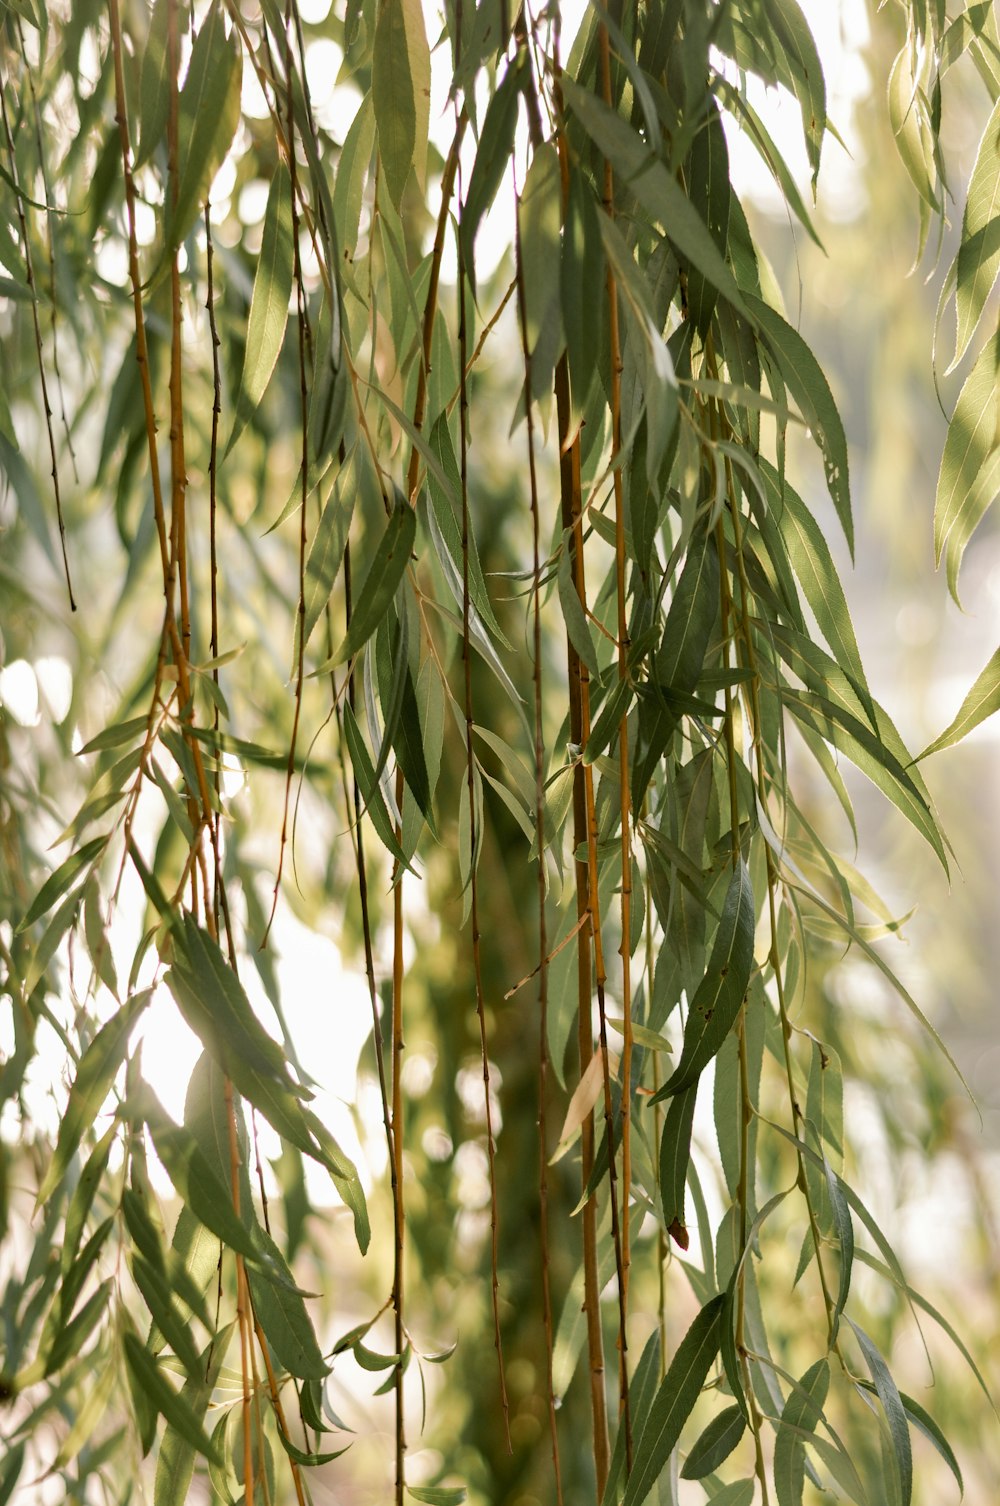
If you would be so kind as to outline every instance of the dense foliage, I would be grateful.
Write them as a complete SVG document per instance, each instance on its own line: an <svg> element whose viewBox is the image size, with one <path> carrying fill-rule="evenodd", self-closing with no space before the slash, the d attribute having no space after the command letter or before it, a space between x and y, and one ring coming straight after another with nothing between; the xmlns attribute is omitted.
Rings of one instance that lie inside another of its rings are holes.
<svg viewBox="0 0 1000 1506"><path fill-rule="evenodd" d="M809 207L753 102L756 78L796 99L815 189L829 123L821 61L797 0L655 0L590 8L566 50L559 5L448 0L431 33L421 0L293 4L8 0L2 19L0 466L8 484L0 577L6 669L34 664L49 710L0 718L5 1119L4 1436L0 1500L44 1475L83 1501L374 1499L447 1501L768 1502L796 1506L825 1490L863 1505L949 1499L963 1481L950 1432L913 1393L922 1361L890 1353L901 1333L961 1352L986 1393L966 1340L911 1282L861 1193L845 1083L877 1081L867 1050L909 1072L899 1014L862 1018L843 980L845 951L935 1033L881 944L902 923L846 854L857 834L847 759L949 868L949 849L915 756L871 692L834 558L833 529L854 545L847 439L828 379L789 311L730 180L725 119L752 141L805 235L820 240ZM888 116L920 208L920 253L943 220L948 189L939 135L951 67L975 65L992 103L944 298L956 301L955 366L974 353L941 458L933 538L955 594L964 550L999 489L997 335L973 350L999 267L1000 41L992 5L913 0L874 23L895 39ZM303 1050L294 1022L321 1018L332 1058L365 1040L353 1113L327 1114L323 1059ZM201 1053L175 1116L146 1030L167 1009L195 1035ZM923 1098L882 1104L895 1132L923 1136L954 1084L942 1042ZM999 653L926 754L955 742L1000 705ZM293 970L307 928L337 941ZM44 1072L61 1063L53 1116ZM351 971L368 985L363 1027ZM335 99L313 97L336 66Z"/></svg>

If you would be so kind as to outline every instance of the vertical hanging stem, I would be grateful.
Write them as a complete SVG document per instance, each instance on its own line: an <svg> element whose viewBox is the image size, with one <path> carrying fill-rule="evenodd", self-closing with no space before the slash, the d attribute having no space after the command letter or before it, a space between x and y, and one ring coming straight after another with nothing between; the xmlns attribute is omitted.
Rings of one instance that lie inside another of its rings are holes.
<svg viewBox="0 0 1000 1506"><path fill-rule="evenodd" d="M290 0L286 4L284 32L286 81L287 147L290 187L294 287L296 293L301 447L300 454L300 480L301 496L298 558L298 589L294 706L286 772L279 852L270 914L260 946L265 948L277 908L288 834L289 813L304 689L305 627L305 575L307 544L307 504L309 485L308 385L306 366L307 313L299 241L298 181L295 142L296 137L292 79L293 69L291 34L292 21Z"/></svg>
<svg viewBox="0 0 1000 1506"><path fill-rule="evenodd" d="M535 794L535 832L538 851L539 1007L539 1199L543 1321L546 1351L546 1396L557 1506L563 1503L562 1480L553 1374L554 1335L550 1275L546 1111L548 1072L548 948L546 914L545 750L543 725L540 528L526 303L519 220L515 213L515 247L518 308L525 377L525 406L533 552L533 596L532 601Z"/></svg>
<svg viewBox="0 0 1000 1506"><path fill-rule="evenodd" d="M393 869L393 962L392 985L392 1175L394 1195L394 1256L392 1298L394 1317L395 1352L398 1356L394 1374L395 1412L395 1506L403 1506L405 1485L405 1429L402 1356L404 1339L404 1258L405 1220L403 1181L403 1148L402 1055L404 1049L403 1028L403 870L397 859ZM396 828L397 843L402 841L402 819L405 788L402 772L398 769L395 784L395 797L401 820Z"/></svg>
<svg viewBox="0 0 1000 1506"><path fill-rule="evenodd" d="M591 947L596 957L599 1001L603 999L603 965L596 889L596 862L592 863L592 783L581 753L590 731L588 673L567 634L567 659L570 741L578 751L573 778L573 819L578 932L577 946L579 1071L582 1079L593 1056ZM602 1498L609 1470L609 1445L597 1254L596 1199L591 1194L583 1205L584 1307L586 1316L594 1459L598 1498ZM574 584L586 611L586 597L582 550L582 497L579 436L573 423L568 362L565 351L557 364L554 377L559 445L561 524L572 554ZM557 9L553 40L553 99L558 123L557 138L564 206L568 194L569 158L563 120L559 51L559 14ZM589 1186L594 1164L594 1122L589 1113L581 1125L581 1179L585 1193ZM541 138L540 121L529 109L529 131L536 150ZM611 1204L617 1233L616 1198L612 1189ZM581 848L587 851L587 859L579 858ZM605 1053L605 1085L607 1089L607 1066ZM608 1155L613 1173L614 1155ZM609 1132L609 1152L613 1143Z"/></svg>
<svg viewBox="0 0 1000 1506"><path fill-rule="evenodd" d="M70 608L76 610L66 543L66 532L62 504L50 402L44 365L43 346L39 319L37 291L23 195L19 183L14 143L9 121L3 84L0 79L0 113L3 125L11 180L14 188L14 197L24 252L26 277L31 305L36 354L51 464L51 471L65 578Z"/></svg>
<svg viewBox="0 0 1000 1506"><path fill-rule="evenodd" d="M459 345L460 367L460 470L462 517L464 702L465 718L467 795L469 803L472 954L484 1089L490 1196L491 1236L491 1279L494 1337L507 1452L512 1452L509 1425L509 1410L499 1312L498 1252L499 1224L487 1033L481 959L477 857L478 830L476 816L475 754L473 743L474 724L471 663L469 574L470 530L468 483L468 451L469 447L466 292L465 268L460 232L458 236ZM461 170L459 166L459 200L461 205ZM461 206L459 210L459 232L461 222Z"/></svg>
<svg viewBox="0 0 1000 1506"><path fill-rule="evenodd" d="M629 1208L631 1177L631 1066L633 1046L631 1012L631 910L632 874L631 823L627 715L623 712L619 728L621 875L621 941L623 1036L622 1088L621 1289L620 1316L620 1404L625 1429L627 1470L632 1468L632 1443L628 1388L627 1342L628 1287L630 1266ZM610 260L606 272L609 325L613 475L615 506L615 551L617 618L617 659L619 680L627 679L629 643L626 608L626 560L621 451L621 354L617 284ZM602 94L609 109L612 104L609 37L603 23L598 31ZM610 160L604 159L604 210L614 219L614 176Z"/></svg>
<svg viewBox="0 0 1000 1506"><path fill-rule="evenodd" d="M745 999L737 1023L741 1104L740 1131L740 1166L737 1196L740 1221L739 1257L745 1254L748 1237L749 1129L753 1113L749 1089L749 1079L745 1032ZM735 1342L741 1365L755 1448L756 1472L761 1488L763 1506L768 1506L768 1489L761 1437L761 1420L752 1386L745 1341L745 1266L742 1262L737 1282L737 1300ZM731 859L734 872L740 863L739 810L735 732L736 699L732 687L727 685L725 691L725 732L731 824ZM729 670L733 609L726 555L726 543L722 517L716 525L716 540L720 565L720 603L724 669ZM712 428L714 438L715 422L713 415Z"/></svg>
<svg viewBox="0 0 1000 1506"><path fill-rule="evenodd" d="M58 319L58 294L56 272L56 246L54 198L50 182L43 135L41 111L33 72L27 60L21 18L17 17L16 22L22 57L32 100L39 165L45 196L48 255L52 368L59 401L62 426L75 482L79 482L76 458L67 411L59 358Z"/></svg>

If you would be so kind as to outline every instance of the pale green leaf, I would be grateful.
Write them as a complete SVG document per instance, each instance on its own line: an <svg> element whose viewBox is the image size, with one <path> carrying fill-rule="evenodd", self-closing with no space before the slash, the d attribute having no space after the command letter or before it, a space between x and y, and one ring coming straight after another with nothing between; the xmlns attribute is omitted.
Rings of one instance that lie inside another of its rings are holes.
<svg viewBox="0 0 1000 1506"><path fill-rule="evenodd" d="M1000 708L1000 648L989 660L963 701L958 713L946 729L918 755L917 761L956 743L969 734L972 730Z"/></svg>
<svg viewBox="0 0 1000 1506"><path fill-rule="evenodd" d="M395 206L399 207L411 168L415 168L418 181L422 181L427 146L430 98L430 58L420 0L385 0L379 10L372 52L372 95L381 162L390 199Z"/></svg>
<svg viewBox="0 0 1000 1506"><path fill-rule="evenodd" d="M970 180L962 226L962 237L956 264L956 307L957 313L956 348L950 371L960 362L974 335L1000 268L1000 101L998 101L984 130Z"/></svg>
<svg viewBox="0 0 1000 1506"><path fill-rule="evenodd" d="M242 51L238 32L234 26L227 38L225 30L225 5L215 0L195 39L186 76L179 98L179 182L176 198L167 209L165 237L168 252L178 247L189 231L207 195L214 177L232 144L240 118L240 99L242 79Z"/></svg>
<svg viewBox="0 0 1000 1506"><path fill-rule="evenodd" d="M245 354L233 426L226 449L227 454L256 412L272 376L284 340L293 282L294 255L290 174L281 160L273 175L265 211L261 248L256 270L247 325Z"/></svg>
<svg viewBox="0 0 1000 1506"><path fill-rule="evenodd" d="M857 1338L887 1419L898 1469L903 1506L910 1506L912 1491L912 1458L908 1424L900 1394L883 1357L868 1335L850 1317L846 1318Z"/></svg>
<svg viewBox="0 0 1000 1506"><path fill-rule="evenodd" d="M958 574L966 545L1000 489L1000 333L995 334L979 355L960 392L946 437L938 478L934 522L935 561L939 564L946 545L949 588L957 601Z"/></svg>
<svg viewBox="0 0 1000 1506"><path fill-rule="evenodd" d="M56 1147L38 1192L37 1205L43 1205L59 1185L84 1134L92 1126L124 1060L130 1031L151 997L151 990L146 990L131 997L102 1027L81 1057L65 1111L60 1122Z"/></svg>

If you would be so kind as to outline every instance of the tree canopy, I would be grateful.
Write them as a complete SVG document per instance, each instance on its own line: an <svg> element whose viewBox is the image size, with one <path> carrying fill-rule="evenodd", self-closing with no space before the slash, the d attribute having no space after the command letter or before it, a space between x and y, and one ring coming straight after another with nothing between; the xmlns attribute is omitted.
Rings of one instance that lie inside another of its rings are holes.
<svg viewBox="0 0 1000 1506"><path fill-rule="evenodd" d="M836 140L817 43L798 0L653 0L585 7L464 0L56 2L8 0L0 16L0 324L3 332L0 760L4 1401L0 1501L31 1488L86 1502L378 1500L802 1505L825 1491L863 1506L958 1499L966 1444L992 1415L972 1336L914 1284L867 1192L863 1093L895 1160L912 1141L929 1157L965 1081L892 943L905 921L858 857L858 772L947 875L955 861L922 770L1000 707L1000 649L986 663L952 722L921 751L908 745L866 674L838 562L856 550L850 456L833 377L807 340L729 165L737 131L752 146L802 240L822 247L823 160ZM997 337L1000 40L993 4L908 0L873 17L893 139L918 224L916 258L950 265L923 352L938 374L962 370L925 527L957 601L964 554L1000 489ZM951 236L945 126L953 90L978 75L983 110L959 235ZM759 105L761 84L794 100L811 184L801 183ZM921 1341L945 1378L925 1406Z"/></svg>

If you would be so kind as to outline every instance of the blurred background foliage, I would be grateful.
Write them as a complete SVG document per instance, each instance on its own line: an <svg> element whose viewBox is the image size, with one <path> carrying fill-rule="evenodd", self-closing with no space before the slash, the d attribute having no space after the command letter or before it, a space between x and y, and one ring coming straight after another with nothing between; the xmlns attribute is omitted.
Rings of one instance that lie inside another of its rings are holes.
<svg viewBox="0 0 1000 1506"><path fill-rule="evenodd" d="M22 133L33 131L36 87L59 148L50 196L68 213L32 215L31 232L76 613L63 592L30 304L14 281L19 246L0 242L3 369L0 595L0 888L7 983L23 974L13 929L54 860L49 851L112 754L79 755L110 724L145 714L163 606L133 344L107 21L95 5L50 6L55 41L41 64L25 1L4 7L4 95ZM391 1353L392 1202L365 975L364 939L336 716L323 678L305 681L299 750L309 777L294 780L284 875L267 951L260 950L275 887L292 721L298 542L295 514L280 521L298 483L299 355L290 334L266 401L226 463L218 513L220 685L232 747L220 769L228 887L249 995L277 1033L279 1008L305 1068L321 1084L320 1111L360 1169L374 1236L362 1262L345 1211L293 1150L260 1128L272 1217L311 1306L323 1350L380 1312L364 1343ZM834 510L818 485L804 490L837 554L871 687L915 750L939 735L1000 636L1000 566L989 522L966 556L961 615L933 567L932 494L947 424L936 397L930 357L941 280L957 246L964 187L990 101L967 57L950 80L941 141L953 194L940 255L932 242L914 270L919 214L887 122L884 84L903 37L901 9L806 5L828 72L832 114L852 153L828 139L814 219L827 254L808 238L732 141L734 180L788 309L827 371L845 422L854 476L856 568L833 543ZM450 733L444 742L438 836L419 882L406 880L405 1173L408 1315L414 1357L404 1377L411 1481L463 1480L474 1503L520 1506L552 1501L538 1251L536 1002L532 987L507 995L536 966L536 884L523 829L492 780L487 786L478 883L489 904L480 950L497 1145L498 1267L513 1449L506 1451L498 1406L489 1293L490 1197L475 986L456 852L464 748ZM952 886L910 828L845 765L858 816L858 851L840 810L808 764L795 768L799 802L829 844L855 861L897 916L917 907L890 961L952 1047L981 1104L982 1125L949 1070L872 966L818 934L802 984L801 1015L843 1063L849 1182L865 1197L918 1289L958 1327L995 1395L998 1385L1000 1099L994 982L1000 968L997 734L990 720L968 741L931 759L926 775L957 857ZM61 1207L32 1212L66 1098L67 1065L101 1016L89 980L95 954L110 953L122 978L154 913L132 873L120 889L110 941L57 936L31 1026L19 1020L16 988L3 997L2 1133L6 1374L24 1368L25 1306ZM479 556L513 661L527 663L530 536L521 430L508 434L523 379L511 274L509 202L481 230L477 308L485 320L509 297L476 368L470 483ZM109 1404L71 1459L62 1456L88 1390L116 1365L105 1347L90 1350L34 1417L30 1390L13 1401L3 1424L29 1445L0 1469L17 1500L127 1499L137 1455L132 1423ZM854 1279L870 1332L957 1450L971 1503L991 1500L1000 1468L998 1422L968 1366L928 1322L935 1385L904 1299L858 1265ZM241 119L209 196L223 371L238 374L275 150L271 122L247 68ZM311 1476L315 1501L384 1502L392 1489L392 1397L350 1346L333 1358L328 1405L352 1435L350 1450ZM578 1169L570 1156L550 1168L551 1269L565 1500L592 1498L586 1376L566 1343L579 1258L568 1215L579 1199ZM319 125L339 147L368 87L364 23L348 41L343 6L300 5L306 72ZM434 234L434 192L407 195L373 248L370 191L345 187L358 243L344 246L344 281L365 275L391 305L385 328L406 326L406 288L392 270L394 230L416 260ZM774 1345L796 1375L815 1357L802 1311L823 1322L817 1295L786 1306L802 1233L790 1216L756 1274ZM639 1229L632 1297L633 1353L656 1327L663 1260L668 1353L673 1353L697 1306L653 1220ZM192 295L185 301L187 471L191 498L206 497L213 401L208 312ZM168 999L152 1007L133 1036L134 1063L178 1120L196 1052ZM389 859L370 842L368 890L381 1014L388 1035L393 941ZM137 809L135 832L170 891L186 856L180 827L151 802ZM517 709L478 659L473 674L477 722L527 750ZM450 393L457 379L454 254L445 263L432 375ZM170 335L169 287L162 275L146 288L151 370L165 391ZM724 1204L710 1112L695 1121L695 1162L713 1224ZM205 613L192 622L198 718L209 725L218 706ZM939 1456L917 1436L915 1501L950 1501L957 1490ZM807 194L796 108L761 103ZM382 524L378 485L358 467L356 528L373 536ZM760 1184L773 1189L793 1174L792 1159L761 1136ZM206 600L210 564L202 513L191 551L192 598ZM389 334L379 381L410 412L413 372L393 370ZM555 423L551 414L539 472L550 513L558 487ZM133 91L148 18L139 3L125 7ZM151 264L160 189L150 184L136 227ZM565 679L561 621L547 618L546 676ZM430 133L428 179L438 185L450 130ZM374 421L385 454L407 449L385 408ZM103 933L108 894L86 892L86 929ZM170 1225L174 1192L151 1158L150 1174ZM869 1480L882 1476L875 1430L858 1465ZM613 1297L603 1303L610 1373L618 1325ZM503 756L484 750L483 770L503 785ZM545 741L566 736L554 696ZM568 1094L551 1091L552 1143ZM437 121L446 102L435 73L430 114ZM681 1483L676 1500L700 1501L701 1487ZM940 387L949 412L959 383L947 376ZM183 258L206 250L194 229Z"/></svg>

